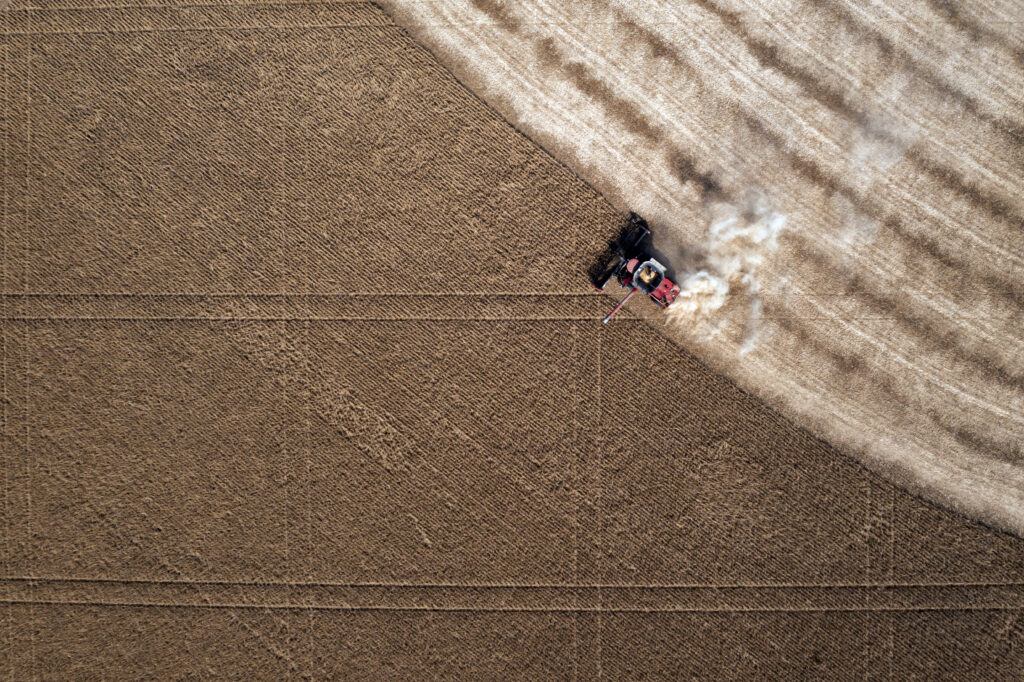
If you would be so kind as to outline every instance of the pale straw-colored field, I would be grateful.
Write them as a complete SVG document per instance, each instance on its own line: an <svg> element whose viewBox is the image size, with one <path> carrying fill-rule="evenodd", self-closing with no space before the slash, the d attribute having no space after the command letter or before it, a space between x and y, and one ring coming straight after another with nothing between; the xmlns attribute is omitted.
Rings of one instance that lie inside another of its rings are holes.
<svg viewBox="0 0 1024 682"><path fill-rule="evenodd" d="M625 210L636 210L650 219L661 249L674 257L685 292L669 316L648 304L630 303L673 338L802 425L914 492L1006 530L1024 534L1024 196L1021 175L1024 164L1024 8L1015 0L957 3L923 0L901 2L706 0L617 0L586 2L555 0L383 0L384 7L476 93ZM581 273L592 254L579 254Z"/></svg>

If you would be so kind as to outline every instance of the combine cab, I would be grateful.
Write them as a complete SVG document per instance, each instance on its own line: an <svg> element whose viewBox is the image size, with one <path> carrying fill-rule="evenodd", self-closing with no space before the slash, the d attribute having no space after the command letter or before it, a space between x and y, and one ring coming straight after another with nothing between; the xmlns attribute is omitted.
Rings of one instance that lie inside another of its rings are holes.
<svg viewBox="0 0 1024 682"><path fill-rule="evenodd" d="M636 213L631 213L629 222L617 240L611 243L611 253L602 266L591 273L591 284L601 292L613 277L617 279L620 286L632 290L604 319L606 324L638 290L662 307L667 307L674 302L679 292L674 273L662 257L653 247L652 233L645 220Z"/></svg>

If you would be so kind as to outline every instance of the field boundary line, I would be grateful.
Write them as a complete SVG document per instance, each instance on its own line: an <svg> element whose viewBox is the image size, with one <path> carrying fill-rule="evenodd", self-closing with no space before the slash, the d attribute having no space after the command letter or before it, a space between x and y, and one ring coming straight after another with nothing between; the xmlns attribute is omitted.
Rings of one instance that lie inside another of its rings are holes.
<svg viewBox="0 0 1024 682"><path fill-rule="evenodd" d="M370 321L374 322L393 321L453 321L457 320L472 321L533 320L582 321L602 319L599 315L583 316L509 316L505 317L493 316L417 316L397 316L393 317L379 316L336 316L332 317L268 316L264 317L250 316L154 316L13 316L1 317L4 321L148 321L230 321L234 320L245 321ZM788 316L784 317L763 316L763 320L822 320L845 321L898 321L898 318L881 317ZM975 320L1009 320L1013 317L985 316L974 316L969 318ZM639 321L646 318L628 315L621 317L621 312L616 315L616 319Z"/></svg>
<svg viewBox="0 0 1024 682"><path fill-rule="evenodd" d="M36 165L32 148L32 94L33 58L34 54L33 35L27 37L25 88L25 187L24 220L27 225L31 223L33 204L33 194L31 182L32 173ZM29 538L33 537L33 508L32 491L34 484L30 438L32 420L30 382L31 373L30 364L31 356L29 340L29 330L26 325L23 333L25 378L24 383L24 420L25 424L24 447L25 471L28 484L25 493L27 516L26 524ZM31 628L29 638L33 677L38 678L38 658L36 654L36 628ZM35 563L36 547L30 545L27 562L30 574L34 574L36 568ZM22 258L22 288L28 290L28 258ZM30 9L27 13L27 28L31 31L33 14ZM30 608L30 618L35 621L35 608L33 604ZM29 583L29 593L34 593L34 583Z"/></svg>
<svg viewBox="0 0 1024 682"><path fill-rule="evenodd" d="M640 584L620 583L460 583L366 582L230 580L122 578L101 577L97 578L38 576L0 576L0 581L19 582L110 583L119 584L253 586L260 587L324 587L390 589L619 589L627 590L716 589L784 590L789 589L890 589L913 588L1024 587L1024 581L976 582L859 583L661 583Z"/></svg>
<svg viewBox="0 0 1024 682"><path fill-rule="evenodd" d="M10 457L7 448L3 448L2 458L3 474L3 508L4 512L3 529L3 542L4 571L10 571L11 537L11 519L9 507L10 487ZM4 41L3 63L4 79L3 89L4 111L3 160L3 178L9 178L10 112L9 56L10 50L9 41ZM5 442L8 436L10 413L8 409L8 330L0 330L3 336L2 343L2 370L3 392L2 420L0 436ZM3 182L2 252L2 285L5 290L8 286L8 226L10 206L8 182ZM7 613L6 622L5 641L9 649L13 649L14 619ZM14 679L14 656L8 656L9 661L8 672L9 679ZM8 299L3 297L3 315L5 319L8 315ZM8 599L11 595L9 588L4 594ZM4 5L0 4L0 12Z"/></svg>
<svg viewBox="0 0 1024 682"><path fill-rule="evenodd" d="M596 401L595 410L597 415L596 424L595 470L594 483L595 514L596 574L601 582L605 578L603 558L604 546L604 518L603 495L604 491L603 470L603 461L605 414L602 401L603 381L602 377L603 341L606 330L602 327L597 333L596 374ZM596 669L598 681L603 678L603 625L602 612L598 611L596 619ZM597 593L598 609L603 608L603 594L599 587Z"/></svg>
<svg viewBox="0 0 1024 682"><path fill-rule="evenodd" d="M179 321L196 322L266 321L270 322L305 321L328 322L393 322L421 322L484 321L488 322L505 321L594 321L601 319L597 314L589 316L509 316L505 317L491 316L479 316L401 317L369 316L323 317L279 316L255 317L250 316L216 317L184 316L175 317L161 316L137 316L133 317L117 316L99 316L63 317L43 316L34 317L22 316L10 316L3 318L4 321L17 322L39 321L44 322L78 322L101 321L129 322L138 321L169 322ZM630 319L636 321L643 321L638 317L624 317L623 320Z"/></svg>
<svg viewBox="0 0 1024 682"><path fill-rule="evenodd" d="M74 6L30 6L7 10L12 14L31 11L37 13L60 12L71 12L141 10L213 9L212 10L243 8L281 8L304 7L334 7L346 5L364 5L377 7L377 3L370 0L340 0L335 2L327 1L265 2L244 2L219 4L201 3L177 5L173 4L161 4Z"/></svg>
<svg viewBox="0 0 1024 682"><path fill-rule="evenodd" d="M910 612L989 611L1024 611L1024 607L1017 605L990 605L982 606L964 605L933 607L892 606L874 607L848 606L824 607L713 607L652 608L626 607L621 608L571 607L478 607L426 606L388 606L264 603L231 603L227 604L162 602L133 602L66 600L35 600L3 599L0 603L14 605L18 604L60 606L81 606L219 609L285 610L354 611L436 612L466 612L475 613L492 612L523 613L642 613L646 614L669 613L744 613L801 612L814 613L837 612Z"/></svg>
<svg viewBox="0 0 1024 682"><path fill-rule="evenodd" d="M9 13L14 14L32 11L37 13L82 12L94 11L103 12L151 10L204 9L218 10L222 9L259 8L285 9L307 7L322 7L331 8L344 6L361 5L379 7L377 3L371 0L342 0L335 2L330 1L308 2L303 1L289 2L243 2L219 4L200 3L176 5L172 4L103 5L87 6L44 6L36 5L7 9ZM497 25L495 21L474 21L458 22L446 21L444 22L423 22L417 25L440 26L464 26ZM988 19L986 25L1010 26L1024 23L1024 21L1008 19ZM526 20L521 22L525 26L552 25L558 23L553 21ZM614 20L584 22L588 25L610 25L622 23ZM650 24L662 26L683 24L678 20L653 22ZM746 22L754 25L761 24L768 25L772 23L764 19Z"/></svg>
<svg viewBox="0 0 1024 682"><path fill-rule="evenodd" d="M604 295L596 292L548 292L536 291L516 292L512 291L446 292L363 292L352 292L225 292L54 292L0 292L0 296L15 298L166 298L174 297L185 298L287 298L291 297L324 298L342 298L437 297L442 298L475 297L585 297L597 298Z"/></svg>
<svg viewBox="0 0 1024 682"><path fill-rule="evenodd" d="M424 297L452 298L465 297L560 297L599 298L607 295L603 292L589 291L439 291L395 291L310 292L306 291L288 292L86 292L48 292L44 291L28 292L5 291L0 293L0 297L15 298L178 298L355 298L375 298ZM790 297L815 298L856 298L857 292L843 292L821 293L801 291L792 293ZM921 295L943 293L935 291L921 291Z"/></svg>
<svg viewBox="0 0 1024 682"><path fill-rule="evenodd" d="M345 24L296 24L219 26L205 27L161 28L108 30L62 31L38 31L34 32L20 31L3 32L3 37L38 36L74 36L89 35L112 36L117 35L181 33L221 33L251 31L275 31L311 29L333 30L342 29L357 29L402 30L399 26L364 23L362 24L349 23Z"/></svg>
<svg viewBox="0 0 1024 682"><path fill-rule="evenodd" d="M572 578L574 583L579 583L579 532L581 497L579 469L583 451L580 446L580 424L579 413L582 400L579 391L584 365L581 359L580 335L578 326L574 324L570 327L572 342L570 357L573 364L572 371L573 382L572 395L572 439L571 458L569 462L572 504ZM572 678L574 682L579 679L580 647L578 613L574 613L572 625L573 640L572 671ZM580 604L578 591L573 590L573 606L578 608Z"/></svg>

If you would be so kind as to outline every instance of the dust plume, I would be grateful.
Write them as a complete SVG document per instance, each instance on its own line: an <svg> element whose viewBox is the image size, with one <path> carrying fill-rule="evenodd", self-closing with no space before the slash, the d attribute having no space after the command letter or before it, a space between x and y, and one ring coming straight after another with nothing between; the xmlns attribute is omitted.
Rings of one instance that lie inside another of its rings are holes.
<svg viewBox="0 0 1024 682"><path fill-rule="evenodd" d="M752 350L756 341L762 309L758 271L768 255L776 250L779 232L785 228L785 217L773 210L767 196L755 188L749 188L740 203L721 201L710 204L708 212L712 219L701 252L702 267L695 271L679 274L680 293L675 303L667 311L666 320L671 324L703 330L705 339L710 340L723 332L723 325L716 315L725 304L730 291L746 299L748 303L743 324L743 344L739 350L742 355Z"/></svg>
<svg viewBox="0 0 1024 682"><path fill-rule="evenodd" d="M594 185L621 211L635 210L649 219L656 235L681 249L674 263L684 292L667 317L654 306L633 306L672 337L746 389L877 471L916 493L1007 530L1024 535L1024 292L1023 92L1024 70L1003 21L967 35L956 15L925 2L903 8L836 2L761 3L754 0L605 0L589 4L547 0L383 0L385 8L469 87L526 134ZM971 26L985 25L984 9L971 10Z"/></svg>

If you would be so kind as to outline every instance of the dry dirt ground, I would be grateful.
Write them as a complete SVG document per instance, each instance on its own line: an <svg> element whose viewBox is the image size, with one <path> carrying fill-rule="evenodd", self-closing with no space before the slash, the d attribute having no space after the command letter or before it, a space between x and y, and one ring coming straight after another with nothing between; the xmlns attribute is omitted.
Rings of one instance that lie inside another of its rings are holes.
<svg viewBox="0 0 1024 682"><path fill-rule="evenodd" d="M483 99L586 179L622 211L637 210L651 219L663 247L680 263L682 292L663 332L794 420L900 484L956 510L1024 536L1024 121L1024 3L1018 0L589 0L382 0L382 4Z"/></svg>
<svg viewBox="0 0 1024 682"><path fill-rule="evenodd" d="M1013 679L1024 674L1024 541L968 521L891 487L712 372L637 316L600 326L609 301L582 284L587 261L622 219L602 197L473 97L382 11L368 3L75 8L18 2L3 13L3 534L0 669L8 679L443 677L592 679L649 676L828 678Z"/></svg>

